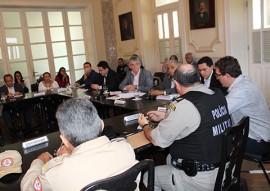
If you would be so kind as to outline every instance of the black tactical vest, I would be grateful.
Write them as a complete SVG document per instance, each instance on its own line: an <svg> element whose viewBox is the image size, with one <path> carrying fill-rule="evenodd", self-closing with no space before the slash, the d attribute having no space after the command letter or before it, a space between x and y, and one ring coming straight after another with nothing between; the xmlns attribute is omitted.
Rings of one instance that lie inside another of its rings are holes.
<svg viewBox="0 0 270 191"><path fill-rule="evenodd" d="M170 153L174 159L185 159L196 160L201 162L210 163L216 163L220 162L221 148L221 135L223 131L227 128L231 126L231 123L228 111L226 99L219 89L214 89L215 93L212 95L197 91L191 91L181 96L182 98L187 100L194 104L194 105L198 110L200 114L201 118L201 122L198 128L192 133L183 139L174 141L170 148Z"/></svg>

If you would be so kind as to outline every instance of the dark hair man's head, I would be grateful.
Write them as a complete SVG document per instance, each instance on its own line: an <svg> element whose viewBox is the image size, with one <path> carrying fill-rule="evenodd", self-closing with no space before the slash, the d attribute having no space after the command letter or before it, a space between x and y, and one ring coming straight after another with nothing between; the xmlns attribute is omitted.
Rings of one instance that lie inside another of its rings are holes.
<svg viewBox="0 0 270 191"><path fill-rule="evenodd" d="M238 76L242 74L241 68L236 58L229 56L227 56L220 59L215 63L216 75L217 79L219 80L223 87L230 87L233 82Z"/></svg>
<svg viewBox="0 0 270 191"><path fill-rule="evenodd" d="M108 73L110 68L107 62L105 61L100 61L97 66L99 70L99 72L102 76L106 76Z"/></svg>
<svg viewBox="0 0 270 191"><path fill-rule="evenodd" d="M203 77L201 78L208 79L210 77L213 71L213 62L211 58L207 56L203 57L199 60L197 64L198 70L200 74Z"/></svg>

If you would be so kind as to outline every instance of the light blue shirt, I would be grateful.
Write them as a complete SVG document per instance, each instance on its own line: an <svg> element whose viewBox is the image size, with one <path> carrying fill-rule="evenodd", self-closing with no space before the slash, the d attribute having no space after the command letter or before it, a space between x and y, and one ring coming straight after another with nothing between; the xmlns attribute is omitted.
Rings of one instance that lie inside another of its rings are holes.
<svg viewBox="0 0 270 191"><path fill-rule="evenodd" d="M226 97L228 105L229 112L231 116L232 120L234 124L238 123L244 116L250 116L249 137L256 140L262 140L270 142L270 113L268 105L264 96L262 92L258 86L248 77L240 75L234 81L228 89L228 93Z"/></svg>

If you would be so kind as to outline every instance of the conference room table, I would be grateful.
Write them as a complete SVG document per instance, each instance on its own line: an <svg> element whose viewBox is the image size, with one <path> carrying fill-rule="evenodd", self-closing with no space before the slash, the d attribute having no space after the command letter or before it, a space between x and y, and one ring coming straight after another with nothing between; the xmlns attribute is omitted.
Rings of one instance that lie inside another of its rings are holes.
<svg viewBox="0 0 270 191"><path fill-rule="evenodd" d="M143 150L152 146L150 142L147 141L143 134L143 132L139 132L137 120L130 121L126 122L123 120L125 116L127 116L138 113L145 113L151 109L157 109L157 107L162 106L170 102L166 100L148 100L146 96L142 96L142 100L138 101L131 100L133 98L127 99L123 99L127 103L123 104L114 104L114 100L109 100L104 97L100 98L98 92L85 91L73 90L71 94L59 93L55 93L39 96L34 96L34 94L28 94L24 97L19 99L13 100L11 104L7 102L4 104L9 104L13 105L13 107L23 101L27 101L30 103L35 103L44 99L55 100L59 104L58 102L73 97L89 99L96 106L107 108L112 108L120 110L125 113L118 113L119 115L105 119L104 118L105 131L107 135L115 137L121 136L127 138L127 142L136 142L136 145L134 149L135 153L137 153ZM58 149L61 143L59 131L51 133L47 134L48 141L44 143L31 147L24 149L22 145L23 141L1 147L0 148L0 152L3 152L7 150L17 150L21 154L22 158L22 173L17 176L15 180L10 180L0 179L0 190L7 191L20 191L20 184L21 180L26 172L30 168L31 162L44 152L48 152L52 154ZM139 141L137 136L137 135L140 135ZM141 140L143 142L138 144ZM132 147L134 145L131 143Z"/></svg>

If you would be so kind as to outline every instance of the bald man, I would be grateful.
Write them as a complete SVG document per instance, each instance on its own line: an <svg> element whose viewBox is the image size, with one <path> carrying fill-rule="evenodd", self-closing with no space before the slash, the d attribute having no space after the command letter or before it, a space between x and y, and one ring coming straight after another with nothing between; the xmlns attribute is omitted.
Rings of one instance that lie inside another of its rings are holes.
<svg viewBox="0 0 270 191"><path fill-rule="evenodd" d="M222 92L218 89L214 91L206 87L200 83L200 76L198 70L194 65L186 64L182 64L175 72L173 77L176 90L180 96L173 102L169 106L167 112L151 111L147 113L148 117L153 121L159 122L158 126L154 129L150 127L144 115L139 116L138 121L149 141L153 144L163 148L170 147L170 153L167 158L167 165L159 166L155 167L155 191L168 190L174 191L183 190L214 190L214 187L219 165L221 152L222 133L231 123L228 112L226 99ZM144 177L144 183L147 184L147 173Z"/></svg>

